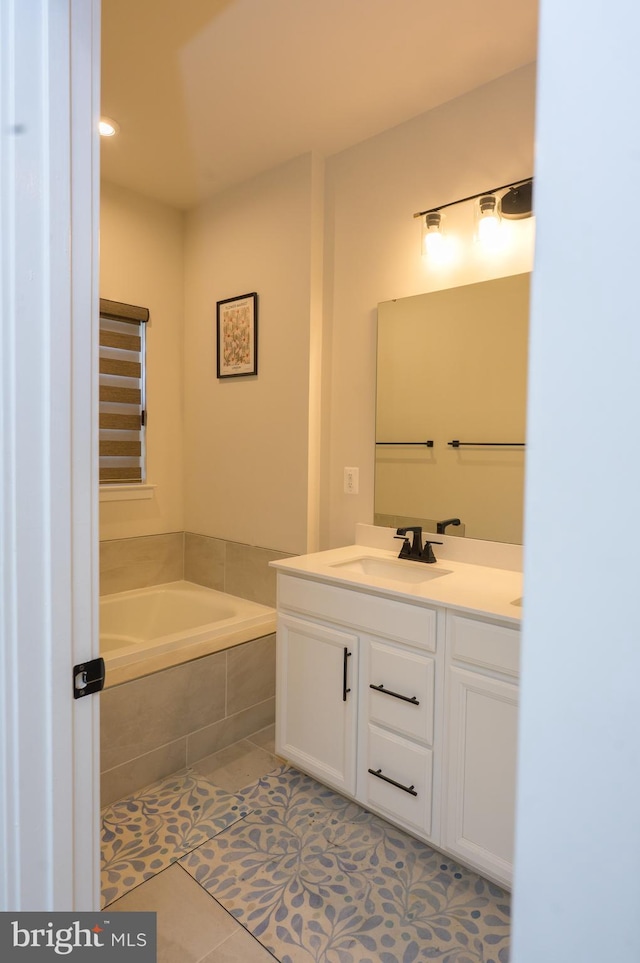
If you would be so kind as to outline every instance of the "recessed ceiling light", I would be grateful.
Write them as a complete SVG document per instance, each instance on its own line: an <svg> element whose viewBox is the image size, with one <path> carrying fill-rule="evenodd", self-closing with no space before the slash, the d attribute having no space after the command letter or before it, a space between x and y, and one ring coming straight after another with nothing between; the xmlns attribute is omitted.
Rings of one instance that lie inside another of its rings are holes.
<svg viewBox="0 0 640 963"><path fill-rule="evenodd" d="M108 137L114 136L119 130L119 124L111 118L106 117L102 117L99 122L99 132L101 136Z"/></svg>

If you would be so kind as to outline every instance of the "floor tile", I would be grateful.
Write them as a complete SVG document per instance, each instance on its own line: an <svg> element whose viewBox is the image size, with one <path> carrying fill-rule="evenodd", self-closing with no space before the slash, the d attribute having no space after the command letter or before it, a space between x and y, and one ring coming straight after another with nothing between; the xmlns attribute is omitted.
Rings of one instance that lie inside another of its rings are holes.
<svg viewBox="0 0 640 963"><path fill-rule="evenodd" d="M448 963L507 963L509 952L509 897L504 891L297 771L284 767L264 777L246 797L249 816L181 859L181 865L283 963L411 963L428 959Z"/></svg>
<svg viewBox="0 0 640 963"><path fill-rule="evenodd" d="M271 725L247 737L247 740L275 756L275 725Z"/></svg>
<svg viewBox="0 0 640 963"><path fill-rule="evenodd" d="M280 762L270 753L247 740L242 740L193 764L193 770L199 773L216 785L231 793L236 793L257 782L261 777L280 766Z"/></svg>
<svg viewBox="0 0 640 963"><path fill-rule="evenodd" d="M203 963L274 963L274 956L265 948L239 924L234 922L237 932L204 958Z"/></svg>
<svg viewBox="0 0 640 963"><path fill-rule="evenodd" d="M215 948L229 940L239 930L239 926L227 912L186 874L178 865L174 865L145 882L109 906L109 912L151 911L157 913L157 963L198 963Z"/></svg>
<svg viewBox="0 0 640 963"><path fill-rule="evenodd" d="M244 816L247 812L242 797L225 791L197 773L186 771L163 779L140 791L105 808L101 815L101 875L103 906L110 903L143 881L152 877L191 850Z"/></svg>

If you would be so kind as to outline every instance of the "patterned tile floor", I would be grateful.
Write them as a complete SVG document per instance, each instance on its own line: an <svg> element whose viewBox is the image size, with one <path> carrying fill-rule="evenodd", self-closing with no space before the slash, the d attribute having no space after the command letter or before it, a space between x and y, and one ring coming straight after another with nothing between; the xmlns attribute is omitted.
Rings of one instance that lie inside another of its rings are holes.
<svg viewBox="0 0 640 963"><path fill-rule="evenodd" d="M509 896L504 891L297 771L279 764L270 751L270 734L265 731L198 764L198 771L177 775L105 810L105 897L113 910L154 909L158 912L159 963L273 963L273 956L282 963L410 963L435 959L444 963L507 963L509 956ZM221 774L222 788L216 786L216 770Z"/></svg>
<svg viewBox="0 0 640 963"><path fill-rule="evenodd" d="M181 857L246 815L242 797L225 791L190 770L162 780L131 796L109 806L102 813L101 871L103 905L107 905L145 880L156 875Z"/></svg>

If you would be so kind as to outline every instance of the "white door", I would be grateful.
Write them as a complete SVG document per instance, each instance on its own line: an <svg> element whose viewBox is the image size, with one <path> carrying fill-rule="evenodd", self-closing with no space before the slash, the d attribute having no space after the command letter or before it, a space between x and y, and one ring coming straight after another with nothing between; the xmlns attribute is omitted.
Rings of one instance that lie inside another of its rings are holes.
<svg viewBox="0 0 640 963"><path fill-rule="evenodd" d="M0 910L88 910L99 908L98 762L99 695L73 700L72 667L97 656L97 472L95 355L98 295L98 226L99 0L0 0L0 161L0 287L2 302L2 345L0 371L0 801Z"/></svg>
<svg viewBox="0 0 640 963"><path fill-rule="evenodd" d="M355 793L356 727L358 637L352 633L287 615L278 617L277 646L276 750L285 758L329 785L350 794Z"/></svg>

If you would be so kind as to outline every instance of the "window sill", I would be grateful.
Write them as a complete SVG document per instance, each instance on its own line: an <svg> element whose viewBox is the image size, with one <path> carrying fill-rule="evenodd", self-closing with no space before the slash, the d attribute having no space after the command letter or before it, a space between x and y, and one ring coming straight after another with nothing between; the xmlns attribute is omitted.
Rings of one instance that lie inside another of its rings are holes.
<svg viewBox="0 0 640 963"><path fill-rule="evenodd" d="M156 486L147 484L126 484L122 485L106 485L100 486L99 493L99 498L100 502L107 501L133 500L148 499L153 498Z"/></svg>

